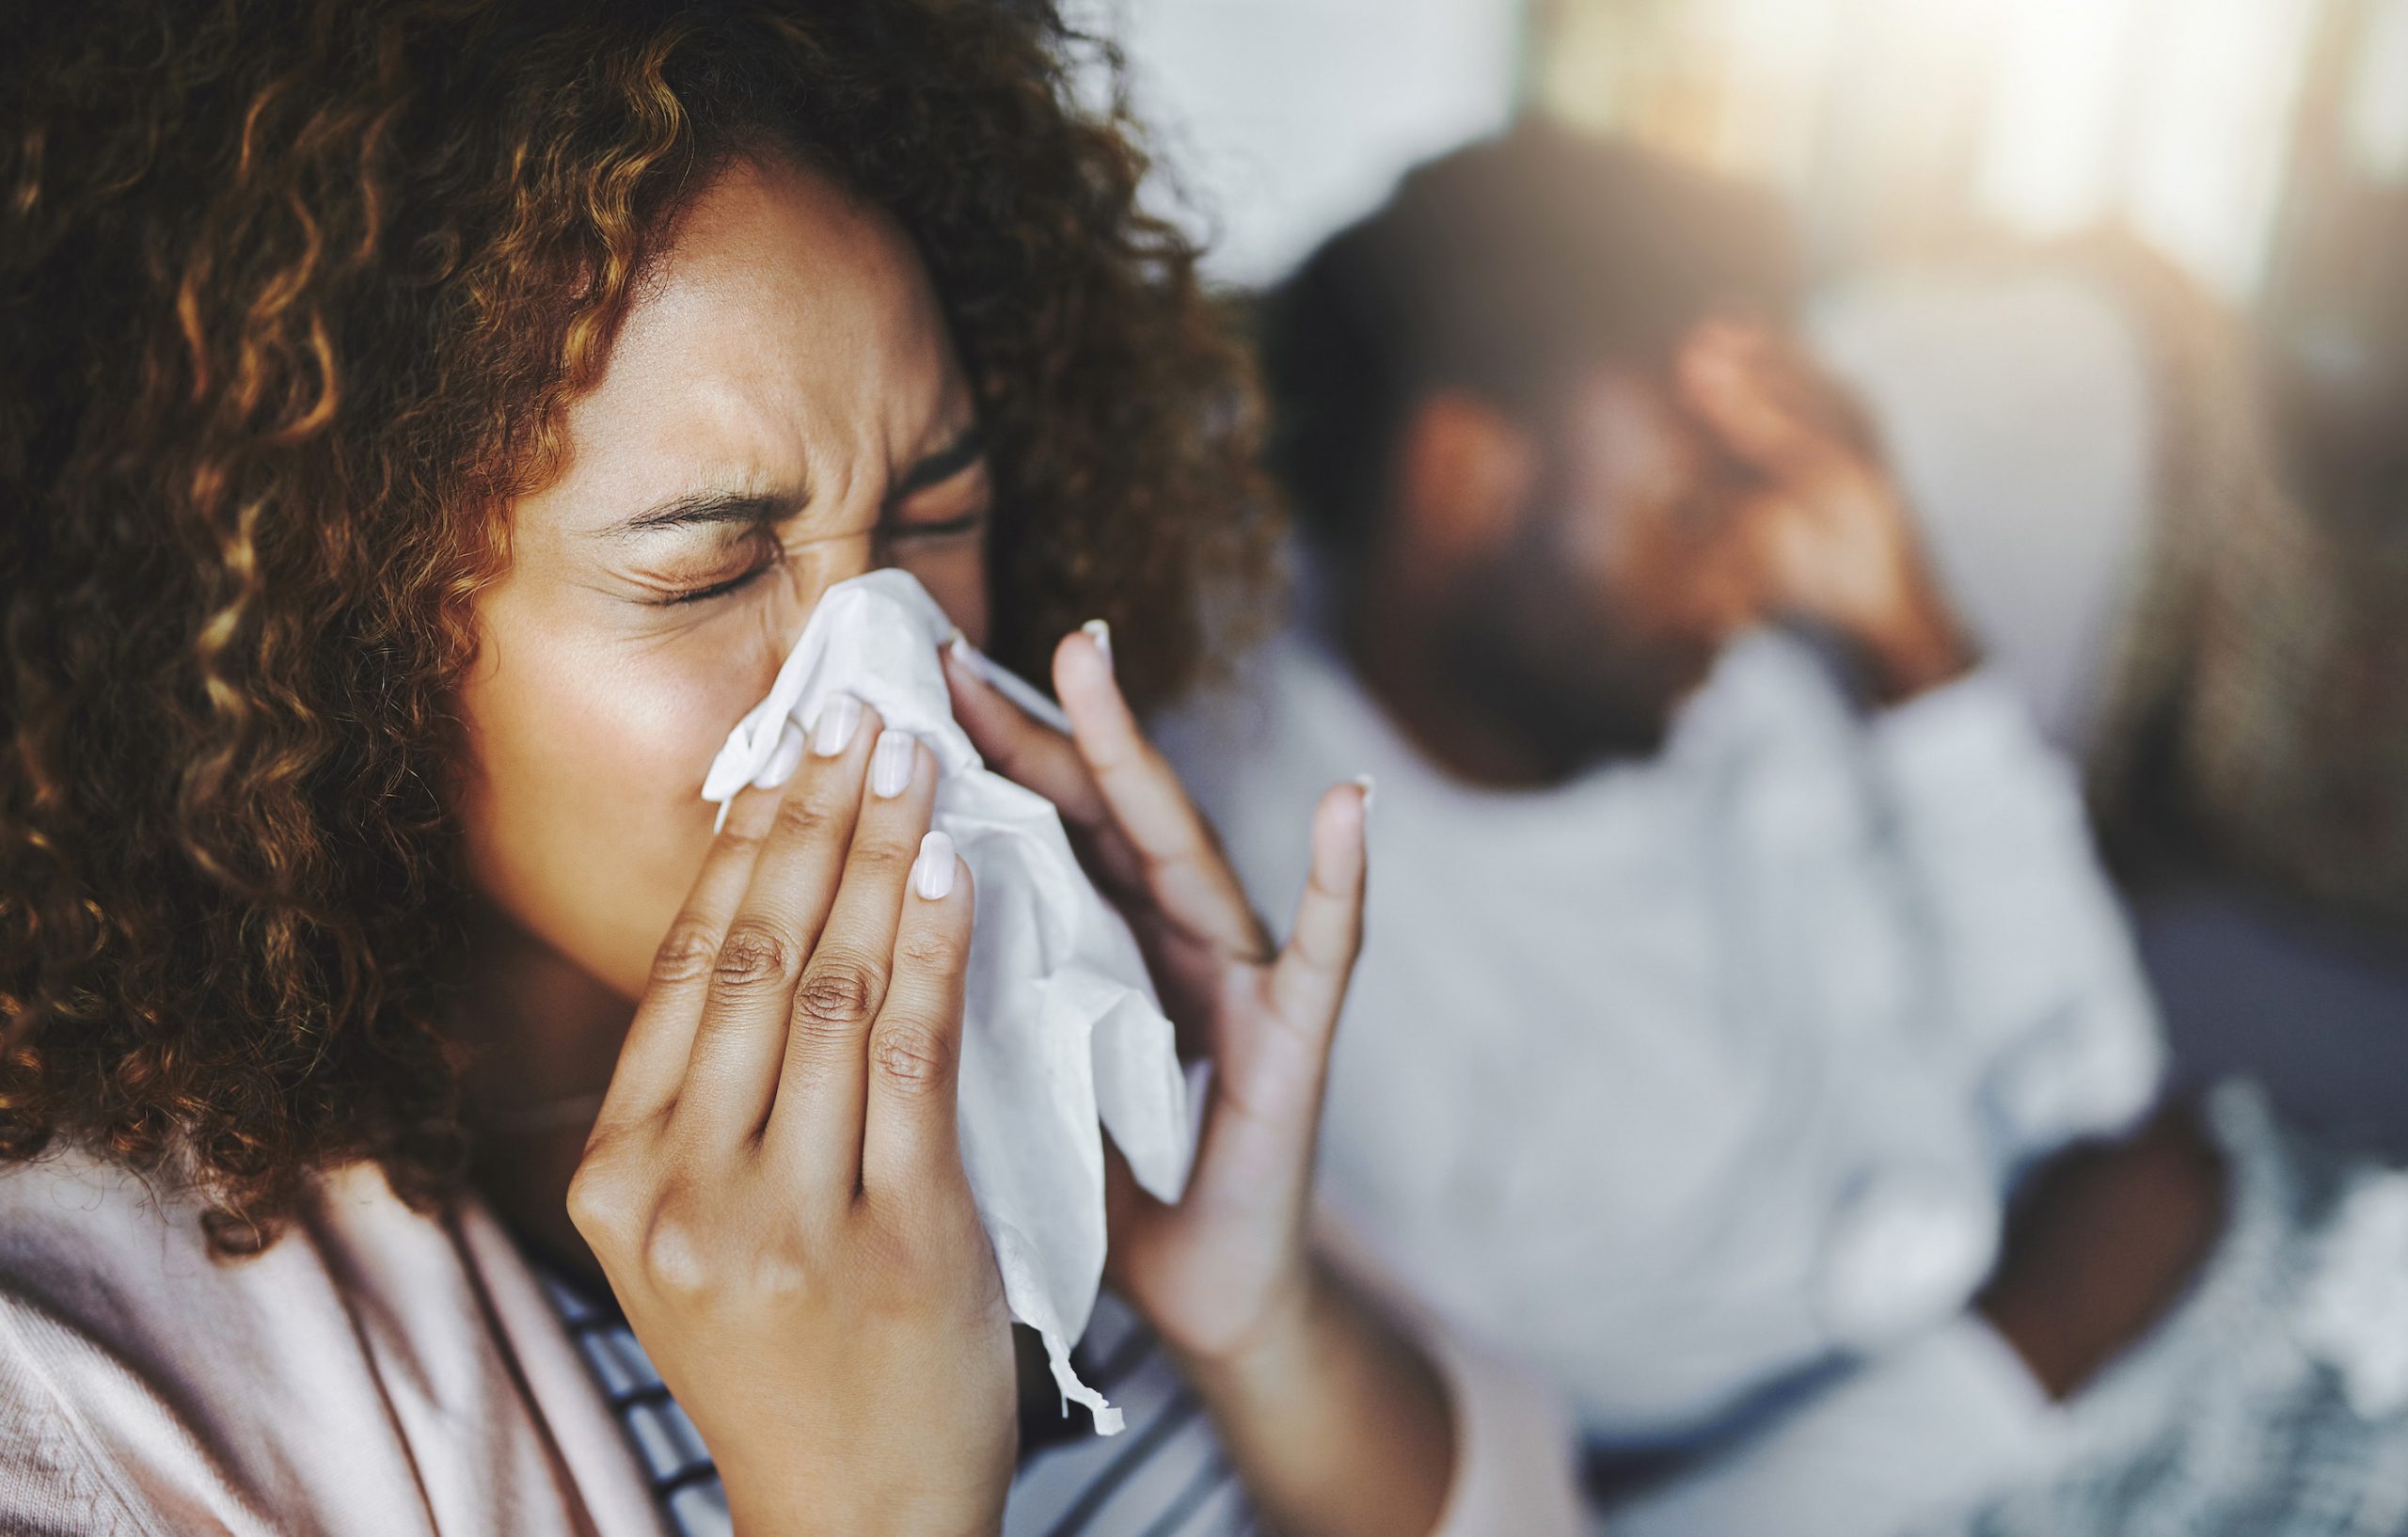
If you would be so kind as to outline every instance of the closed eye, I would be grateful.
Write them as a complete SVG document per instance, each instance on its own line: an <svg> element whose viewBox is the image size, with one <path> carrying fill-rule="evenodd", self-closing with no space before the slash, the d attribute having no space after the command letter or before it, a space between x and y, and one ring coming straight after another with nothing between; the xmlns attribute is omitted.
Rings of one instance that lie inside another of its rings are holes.
<svg viewBox="0 0 2408 1537"><path fill-rule="evenodd" d="M985 524L988 515L984 508L946 519L890 523L885 532L890 540L939 538L967 534L977 531Z"/></svg>
<svg viewBox="0 0 2408 1537"><path fill-rule="evenodd" d="M780 563L772 560L758 564L733 577L701 587L672 594L654 600L656 607L673 607L697 603L730 594L748 586Z"/></svg>
<svg viewBox="0 0 2408 1537"><path fill-rule="evenodd" d="M880 532L885 543L906 545L965 537L980 532L989 519L989 510L983 507L949 518L913 521L890 520ZM657 607L675 607L704 603L739 592L782 563L783 550L774 546L768 556L741 572L704 585L664 594L652 600Z"/></svg>

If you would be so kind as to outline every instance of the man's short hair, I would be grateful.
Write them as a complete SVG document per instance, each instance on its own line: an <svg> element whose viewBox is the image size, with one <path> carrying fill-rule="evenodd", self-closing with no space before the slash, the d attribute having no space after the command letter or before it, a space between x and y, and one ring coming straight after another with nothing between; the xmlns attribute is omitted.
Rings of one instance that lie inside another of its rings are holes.
<svg viewBox="0 0 2408 1537"><path fill-rule="evenodd" d="M1422 165L1407 174L1386 205L1330 239L1267 299L1262 313L1264 363L1273 411L1271 459L1307 531L1326 547L1353 552L1370 545L1389 498L1397 436L1411 409L1434 389L1462 388L1528 420L1539 418L1562 384L1603 363L1660 364L1698 321L1731 312L1780 324L1794 314L1802 279L1789 219L1773 197L1634 147L1533 121Z"/></svg>

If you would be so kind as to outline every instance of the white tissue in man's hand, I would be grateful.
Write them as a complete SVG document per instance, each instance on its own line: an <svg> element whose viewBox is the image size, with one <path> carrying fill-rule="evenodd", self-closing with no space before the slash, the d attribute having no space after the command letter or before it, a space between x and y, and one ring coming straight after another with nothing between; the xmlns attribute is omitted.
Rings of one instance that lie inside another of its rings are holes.
<svg viewBox="0 0 2408 1537"><path fill-rule="evenodd" d="M1052 803L988 769L953 716L939 649L953 626L913 577L890 568L838 584L823 594L768 696L739 721L709 769L703 796L722 805L765 770L789 718L808 731L826 698L841 689L878 711L885 728L908 731L929 747L939 767L932 825L948 832L972 871L976 901L959 1078L959 1134L969 1182L993 1245L1012 1316L1039 1331L1062 1393L1090 1408L1106 1434L1120 1429L1121 1415L1074 1375L1068 1354L1085 1328L1100 1285L1105 1247L1101 1118L1144 1189L1165 1202L1179 1197L1194 1149L1188 1101L1170 1024L1161 1012L1133 937L1078 866Z"/></svg>

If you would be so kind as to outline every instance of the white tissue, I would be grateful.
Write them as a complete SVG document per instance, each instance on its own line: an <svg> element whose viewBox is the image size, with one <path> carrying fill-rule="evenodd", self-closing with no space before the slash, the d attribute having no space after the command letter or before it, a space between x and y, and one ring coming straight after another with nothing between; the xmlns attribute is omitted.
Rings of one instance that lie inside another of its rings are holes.
<svg viewBox="0 0 2408 1537"><path fill-rule="evenodd" d="M1174 1043L1131 931L1081 872L1052 802L989 770L952 715L939 649L954 626L912 576L889 568L841 583L825 592L768 696L738 722L709 769L703 795L722 805L762 774L789 719L808 732L826 698L841 689L876 710L885 728L908 731L929 747L939 768L932 826L950 833L974 876L975 909L958 1090L960 1141L969 1181L999 1266L1011 1316L1039 1331L1062 1394L1090 1408L1101 1433L1117 1433L1123 1418L1072 1371L1069 1352L1085 1329L1100 1286L1106 1244L1100 1118L1146 1191L1167 1202L1179 1198L1194 1147L1189 1099ZM1037 690L987 662L980 671L1019 703L1059 720Z"/></svg>
<svg viewBox="0 0 2408 1537"><path fill-rule="evenodd" d="M2303 1293L2294 1330L2310 1355L2331 1366L2340 1376L2347 1402L2362 1419L2380 1422L2408 1411L2408 1172L2389 1171L2361 1179L2343 1198L2321 1244L2316 1271Z"/></svg>

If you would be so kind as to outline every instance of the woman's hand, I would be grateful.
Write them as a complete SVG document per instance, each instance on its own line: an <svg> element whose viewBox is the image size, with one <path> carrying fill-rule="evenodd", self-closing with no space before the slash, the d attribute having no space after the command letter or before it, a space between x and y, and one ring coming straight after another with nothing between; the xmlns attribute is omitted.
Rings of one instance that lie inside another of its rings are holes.
<svg viewBox="0 0 2408 1537"><path fill-rule="evenodd" d="M1055 803L1091 875L1131 920L1168 1013L1185 1038L1210 1050L1214 1070L1195 1165L1183 1198L1168 1207L1149 1197L1112 1156L1110 1278L1180 1358L1207 1399L1257 1501L1282 1530L1311 1533L1426 1533L1445 1497L1454 1458L1447 1397L1428 1361L1314 1259L1307 1239L1313 1158L1329 1050L1361 936L1369 783L1334 785L1312 813L1310 873L1286 944L1275 947L1211 831L1159 753L1146 740L1113 677L1107 634L1096 626L1065 639L1054 654L1054 688L1073 728L1068 737L1031 719L984 681L958 644L947 658L957 716L991 765Z"/></svg>
<svg viewBox="0 0 2408 1537"><path fill-rule="evenodd" d="M1034 721L983 682L957 646L947 651L957 715L991 765L1055 803L1091 876L1130 920L1182 1041L1211 1054L1212 1088L1186 1197L1174 1208L1145 1197L1114 1157L1111 1260L1113 1281L1174 1349L1196 1359L1228 1355L1305 1302L1311 1277L1306 1236L1313 1144L1330 1041L1359 941L1365 865L1365 785L1333 786L1313 815L1312 872L1289 943L1275 951L1212 834L1164 760L1144 737L1112 674L1107 640L1094 628L1067 637L1055 653L1055 689L1074 729L1068 737Z"/></svg>
<svg viewBox="0 0 2408 1537"><path fill-rule="evenodd" d="M795 766L784 787L740 793L657 959L569 1196L571 1217L602 1265L636 1333L715 1456L738 1532L972 1534L996 1530L1016 1454L1014 1359L1001 1284L967 1184L956 1138L956 1074L973 907L967 870L943 834L927 834L936 767L927 749L846 698L831 703L808 746L792 732L776 762Z"/></svg>

